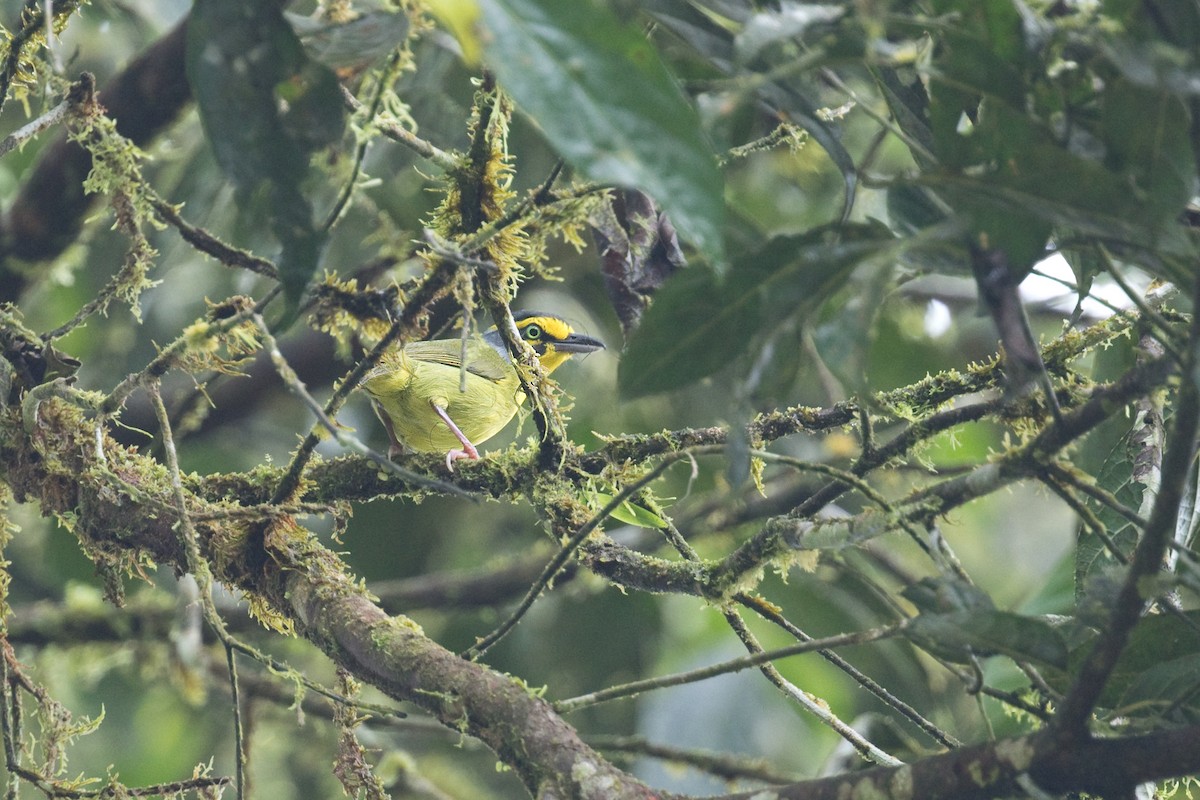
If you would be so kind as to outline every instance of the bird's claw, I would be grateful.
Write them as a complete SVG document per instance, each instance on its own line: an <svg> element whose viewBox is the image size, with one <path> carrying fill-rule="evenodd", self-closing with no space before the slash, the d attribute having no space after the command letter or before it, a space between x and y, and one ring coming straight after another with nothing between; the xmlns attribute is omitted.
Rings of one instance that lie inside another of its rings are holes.
<svg viewBox="0 0 1200 800"><path fill-rule="evenodd" d="M446 456L446 464L447 468L450 472L454 472L453 465L453 461L463 458L474 460L478 460L479 456L478 449L468 443L465 449L453 449L449 451Z"/></svg>

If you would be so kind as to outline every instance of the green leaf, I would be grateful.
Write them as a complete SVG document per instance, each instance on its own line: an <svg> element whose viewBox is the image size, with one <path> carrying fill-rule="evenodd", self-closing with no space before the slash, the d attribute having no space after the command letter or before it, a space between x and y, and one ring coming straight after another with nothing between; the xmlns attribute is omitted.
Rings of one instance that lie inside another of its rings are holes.
<svg viewBox="0 0 1200 800"><path fill-rule="evenodd" d="M894 227L903 234L911 234L944 221L946 217L946 211L937 203L935 195L928 189L911 183L899 182L888 188L886 199L888 215Z"/></svg>
<svg viewBox="0 0 1200 800"><path fill-rule="evenodd" d="M1200 653L1194 653L1153 665L1135 677L1121 697L1118 706L1122 714L1134 714L1161 711L1177 704L1185 706L1193 710L1200 710Z"/></svg>
<svg viewBox="0 0 1200 800"><path fill-rule="evenodd" d="M1163 41L1136 41L1129 37L1121 37L1108 42L1103 48L1104 52L1126 79L1138 85L1154 89L1160 89L1180 95L1195 95L1200 84L1200 63L1193 48L1174 47Z"/></svg>
<svg viewBox="0 0 1200 800"><path fill-rule="evenodd" d="M1017 5L1008 2L941 0L942 11L958 15L940 42L931 72L929 119L934 151L942 171L929 171L920 181L926 186L937 186L944 202L964 217L974 242L986 233L986 248L1004 250L1012 267L1022 273L1039 257L1052 226L1066 236L1088 234L1185 257L1194 249L1175 222L1191 195L1196 166L1185 102L1143 75L1140 80L1106 76L1102 89L1066 99L1063 86L1045 74L1054 65L1037 62L1050 54L1038 47L1047 30L1035 21L1023 27ZM1158 276L1175 281L1191 279L1164 265ZM1071 124L1064 129L1061 116L1068 113Z"/></svg>
<svg viewBox="0 0 1200 800"><path fill-rule="evenodd" d="M905 632L906 637L919 647L956 663L968 663L971 656L1005 655L1017 660L1061 669L1066 667L1068 660L1067 646L1061 633L1049 623L1043 620L990 609L978 609L944 614L922 614L911 621Z"/></svg>
<svg viewBox="0 0 1200 800"><path fill-rule="evenodd" d="M956 25L948 30L947 37L962 45L951 56L956 59L969 59L984 53L990 58L1000 58L1010 65L1021 62L1025 49L1020 14L1012 0L934 0L933 5L937 14L952 15ZM973 84L981 87L993 84L1005 89L1014 88L1007 85L1003 75L988 74L987 70L980 70L978 81ZM955 65L969 74L970 70L960 61L956 60Z"/></svg>
<svg viewBox="0 0 1200 800"><path fill-rule="evenodd" d="M1071 269L1075 279L1077 300L1076 307L1073 313L1073 323L1082 310L1082 304L1090 293L1096 276L1102 274L1106 268L1103 260L1095 250L1091 249L1071 249L1059 250Z"/></svg>
<svg viewBox="0 0 1200 800"><path fill-rule="evenodd" d="M920 184L937 190L953 206L976 211L992 206L999 213L1008 208L1015 216L1024 215L1082 236L1095 236L1107 241L1148 249L1173 259L1143 259L1142 267L1169 281L1180 282L1190 280L1191 276L1172 267L1171 260L1195 258L1195 247L1184 226L1148 227L1140 222L1141 206L1131 200L1131 194L1118 178L1096 163L1075 158L1063 150L1046 151L1044 159L1027 163L1027 171L1041 174L1037 179L1025 182L1000 180L994 176L954 175L943 172L926 174L919 179Z"/></svg>
<svg viewBox="0 0 1200 800"><path fill-rule="evenodd" d="M554 0L482 0L485 58L507 92L540 126L549 142L564 158L592 180L643 190L659 203L681 234L718 269L724 264L723 238L724 204L722 179L695 112L641 31L623 25L606 9L591 3L565 3Z"/></svg>
<svg viewBox="0 0 1200 800"><path fill-rule="evenodd" d="M925 614L939 614L979 610L991 610L995 607L989 596L976 586L957 579L927 577L905 587L900 594Z"/></svg>
<svg viewBox="0 0 1200 800"><path fill-rule="evenodd" d="M722 316L727 306L718 279L712 271L699 267L692 267L673 277L656 295L639 328L628 344L619 364L618 385L623 396L630 398L681 388L712 374L727 365L743 352L748 342L739 336L721 336L708 324Z"/></svg>
<svg viewBox="0 0 1200 800"><path fill-rule="evenodd" d="M1020 68L1024 49L1019 16L1010 0L951 0L939 3L946 13L955 13L958 22L938 37L937 55L931 69L929 119L934 149L939 163L948 168L963 168L986 161L1007 142L1005 138L996 136L988 114L1001 108L1023 113L1025 106L1026 82Z"/></svg>
<svg viewBox="0 0 1200 800"><path fill-rule="evenodd" d="M221 169L235 182L241 201L266 186L272 231L281 244L280 275L291 312L316 270L324 236L313 226L310 202L300 187L307 174L308 154L340 137L344 123L337 79L330 70L307 57L296 34L283 17L280 4L271 0L196 0L189 22L186 61L187 73L203 125Z"/></svg>
<svg viewBox="0 0 1200 800"><path fill-rule="evenodd" d="M871 223L818 229L802 235L778 237L758 251L738 260L724 282L711 272L693 268L675 275L658 294L623 356L618 375L619 388L626 398L680 388L712 375L738 358L761 331L773 329L787 319L802 320L834 291L844 285L850 272L860 263L893 247L896 241L884 227Z"/></svg>
<svg viewBox="0 0 1200 800"><path fill-rule="evenodd" d="M284 17L296 32L310 57L334 69L358 68L368 65L393 51L405 41L409 30L408 16L404 13L375 10L347 21L334 23L286 11Z"/></svg>
<svg viewBox="0 0 1200 800"><path fill-rule="evenodd" d="M834 312L823 316L822 320L812 331L813 340L822 359L829 369L850 393L865 395L869 390L867 383L867 369L871 346L877 332L876 322L888 294L894 288L893 263L882 263L872 268L859 270L851 275L846 287L836 295L829 305L837 304Z"/></svg>
<svg viewBox="0 0 1200 800"><path fill-rule="evenodd" d="M626 524L644 528L659 529L668 527L666 521L649 510L632 502L626 501L616 507L611 513L611 517ZM600 506L605 506L614 499L614 495L597 491L592 493Z"/></svg>
<svg viewBox="0 0 1200 800"><path fill-rule="evenodd" d="M929 95L917 69L877 67L871 70L897 124L919 147L909 147L913 158L923 168L933 167L929 155L934 149L932 134L929 125ZM889 206L891 200L889 191Z"/></svg>
<svg viewBox="0 0 1200 800"><path fill-rule="evenodd" d="M1135 627L1098 701L1099 706L1106 709L1120 709L1122 713L1135 710L1127 707L1140 704L1153 703L1152 711L1160 711L1163 704L1185 699L1193 709L1200 698L1191 696L1200 681L1200 638L1196 634L1196 626L1200 624L1200 611L1193 610L1178 614L1148 615ZM1097 633L1091 629L1083 629L1083 633L1070 640L1069 672L1049 672L1046 677L1052 688L1066 692L1083 662L1090 654L1095 644Z"/></svg>
<svg viewBox="0 0 1200 800"><path fill-rule="evenodd" d="M1116 81L1105 91L1101 130L1108 148L1107 166L1122 177L1128 198L1143 208L1138 217L1148 225L1171 223L1189 201L1196 167L1191 142L1190 125L1187 112L1180 99L1164 91L1153 91L1126 81Z"/></svg>

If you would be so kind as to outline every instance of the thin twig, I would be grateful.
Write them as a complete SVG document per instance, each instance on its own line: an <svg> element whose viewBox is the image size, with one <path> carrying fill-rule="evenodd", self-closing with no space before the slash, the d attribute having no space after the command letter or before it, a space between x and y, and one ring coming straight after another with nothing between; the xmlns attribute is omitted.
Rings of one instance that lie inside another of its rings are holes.
<svg viewBox="0 0 1200 800"><path fill-rule="evenodd" d="M9 673L10 658L15 660L15 655L6 637L0 644L0 734L3 738L3 744L6 765L11 773L21 768L20 755L16 745L20 738L16 720L19 720L19 714L14 706L16 691L15 684ZM9 800L16 799L18 781L12 780L7 787L6 796Z"/></svg>
<svg viewBox="0 0 1200 800"><path fill-rule="evenodd" d="M1138 530L1144 530L1148 521L1122 502L1112 493L1097 484L1087 481L1080 475L1057 462L1050 462L1045 469L1046 475L1056 481L1071 487L1088 496L1101 505L1123 518Z"/></svg>
<svg viewBox="0 0 1200 800"><path fill-rule="evenodd" d="M10 775L5 796L9 800L17 800L19 784L23 781L36 787L49 798L77 799L120 796L137 797L170 796L192 791L200 792L222 788L232 783L229 777L197 777L185 780L139 787L130 787L109 785L99 789L82 789L50 778L21 764L18 743L22 736L20 723L22 712L17 688L23 688L41 702L50 700L44 691L34 685L19 671L14 651L8 641L0 637L0 733L2 733L6 767Z"/></svg>
<svg viewBox="0 0 1200 800"><path fill-rule="evenodd" d="M501 639L516 625L558 573L593 531L616 510L643 488L656 479L670 466L686 456L681 452L674 457L666 458L640 478L622 489L596 514L577 530L548 563L516 609L492 632L477 640L476 644L461 654L465 658L476 660Z"/></svg>
<svg viewBox="0 0 1200 800"><path fill-rule="evenodd" d="M1106 247L1099 245L1098 250L1107 272L1122 291L1138 309L1144 319L1156 332L1156 338L1173 360L1181 366L1186 362L1184 358L1175 345L1175 336L1169 323L1148 303L1143 295L1135 290L1124 277Z"/></svg>
<svg viewBox="0 0 1200 800"><path fill-rule="evenodd" d="M241 703L235 651L228 643L224 643L224 647L229 675L229 685L234 726L236 796L239 800L245 796L246 784L246 765L245 736L242 717Z"/></svg>
<svg viewBox="0 0 1200 800"><path fill-rule="evenodd" d="M177 230L182 238L196 249L212 257L225 266L237 269L244 269L272 279L278 279L278 267L274 262L228 244L202 228L190 224L181 215L177 207L155 193L148 190L148 197L152 207L161 220Z"/></svg>
<svg viewBox="0 0 1200 800"><path fill-rule="evenodd" d="M65 120L83 105L92 102L95 88L95 77L90 73L84 72L71 87L67 97L48 111L13 132L0 141L0 158L45 130Z"/></svg>
<svg viewBox="0 0 1200 800"><path fill-rule="evenodd" d="M373 124L387 137L410 148L420 156L433 162L447 171L455 170L460 165L457 157L438 148L429 142L413 134L399 125L389 122L375 119ZM362 110L364 106L345 86L340 86L343 102L348 109L356 113Z"/></svg>
<svg viewBox="0 0 1200 800"><path fill-rule="evenodd" d="M939 729L918 713L831 650L821 650L819 654L929 734L940 743L948 747L959 746L959 742ZM874 746L861 737L823 706L810 707L811 700L784 679L773 666L765 665L764 673L776 686L798 701L850 742L858 751L877 763L888 763L890 756L882 760L874 756ZM771 604L742 591L735 596L734 600L782 628L800 641L813 641L811 637L788 620ZM680 554L689 561L698 562L700 557L674 525L669 521L663 533ZM732 609L726 608L723 612L737 634L749 649L762 649L738 616L731 617ZM658 507L652 507L651 511L663 517Z"/></svg>
<svg viewBox="0 0 1200 800"><path fill-rule="evenodd" d="M52 22L45 15L42 7L35 3L26 3L23 13L20 27L8 37L4 61L0 66L0 111L4 107L13 81L21 71L22 52L25 46L31 43L44 30L44 26ZM78 6L78 2L62 2L55 4L53 16L73 13Z"/></svg>
<svg viewBox="0 0 1200 800"><path fill-rule="evenodd" d="M1049 474L1040 475L1041 482L1050 489L1078 516L1083 527L1100 539L1105 548L1114 559L1123 566L1128 566L1129 562L1128 556L1122 551L1108 532L1107 528L1097 515L1071 491L1070 487Z"/></svg>
<svg viewBox="0 0 1200 800"><path fill-rule="evenodd" d="M188 509L168 414L156 381L148 387L151 400L163 440L164 455L179 519L180 531L184 541L188 570L195 578L199 591L199 600L204 617L225 647L230 669L230 689L232 695L236 773L236 798L243 800L245 788L244 742L243 729L238 697L232 641L234 637L229 633L212 600L212 575L201 555L196 531Z"/></svg>
<svg viewBox="0 0 1200 800"><path fill-rule="evenodd" d="M208 327L202 331L194 324L163 350L139 372L130 374L113 389L100 405L99 410L102 416L110 416L118 411L130 394L138 388L162 377L175 366L186 351L195 345L201 336L215 337L225 333L259 313L282 290L280 285L276 285L256 304L243 308L223 319L206 323Z"/></svg>
<svg viewBox="0 0 1200 800"><path fill-rule="evenodd" d="M647 691L693 683L720 675L752 668L778 659L825 649L870 643L890 638L902 633L906 627L905 622L892 625L802 642L725 661L705 667L660 677L631 682L606 689L558 701L553 704L556 711L563 714L622 697L631 697Z"/></svg>
<svg viewBox="0 0 1200 800"><path fill-rule="evenodd" d="M935 550L922 534L916 529L912 523L897 515L894 506L886 498L858 476L851 472L815 462L809 462L789 456L756 450L751 454L761 459L787 465L796 469L825 475L856 490L885 513L897 518L899 527L905 531L919 548L933 559L936 564L941 565L941 560L935 558L935 554L943 555L947 564L952 568L958 578L968 583L974 583L944 539L940 540L939 547Z"/></svg>
<svg viewBox="0 0 1200 800"><path fill-rule="evenodd" d="M321 229L329 232L347 207L353 194L356 182L362 171L362 165L370 140L367 136L362 136L356 146L350 173L340 193L326 217ZM366 109L367 122L375 122L385 93L400 61L399 51L393 51L387 63L379 72L370 104ZM354 97L345 86L339 86L344 95Z"/></svg>
<svg viewBox="0 0 1200 800"><path fill-rule="evenodd" d="M786 680L772 664L762 664L759 669L769 681L846 741L866 759L875 763L894 766L902 763L877 747L834 714L828 705L819 701ZM735 609L727 604L720 609L729 626L750 653L760 653L764 650ZM675 526L669 521L663 531L668 540L685 559L694 562L700 562L699 556ZM733 599L750 607L749 598L742 592ZM821 651L823 655L832 651ZM651 509L657 513L660 509Z"/></svg>
<svg viewBox="0 0 1200 800"><path fill-rule="evenodd" d="M772 662L759 665L759 669L766 678L786 695L806 709L850 744L865 760L885 766L901 766L904 762L883 751L838 717L828 705L786 680ZM736 610L727 606L722 612L731 628L751 654L760 654L766 651L754 636Z"/></svg>
<svg viewBox="0 0 1200 800"><path fill-rule="evenodd" d="M235 746L239 761L237 778L240 798L245 776L243 758L244 752L243 727L238 704L237 675L233 660L235 651L244 654L275 671L291 675L304 686L337 702L356 708L372 708L374 713L403 716L403 712L383 707L365 705L345 697L310 680L283 663L262 653L231 634L212 600L212 574L200 552L198 536L188 509L167 411L161 397L157 384L152 384L150 394L164 443L164 452L181 529L189 570L196 579L200 592L201 608L207 621L226 651L230 669L230 687L234 705Z"/></svg>
<svg viewBox="0 0 1200 800"><path fill-rule="evenodd" d="M792 775L776 772L762 760L716 752L688 749L653 743L640 736L604 736L589 736L587 740L589 745L603 751L628 755L642 755L668 762L685 765L725 780L754 780L776 784L797 782L798 778Z"/></svg>
<svg viewBox="0 0 1200 800"><path fill-rule="evenodd" d="M1063 415L1062 422L1049 424L1036 436L966 475L948 479L916 490L897 505L905 510L881 526L871 520L871 537L897 528L900 520L916 524L927 525L954 508L1024 478L1042 472L1056 453L1110 418L1113 404L1127 402L1165 381L1173 372L1171 361L1163 359L1134 367L1112 385L1095 388L1087 401ZM803 534L807 525L842 525L853 528L856 519L812 522L812 515L847 489L840 481L826 486L785 517L775 518L720 562L713 574L714 588L730 587L777 555L795 548L796 542L788 539ZM894 446L899 442L920 440L929 433L931 417L917 423L874 452L871 459L860 458L851 470L857 475L907 451L908 444L897 452Z"/></svg>
<svg viewBox="0 0 1200 800"><path fill-rule="evenodd" d="M884 703L899 713L940 744L948 748L960 747L963 743L947 732L942 730L916 710L832 650L820 650L819 654ZM781 628L800 641L813 641L812 637L789 620L770 604L755 596L741 593L735 599L740 603Z"/></svg>

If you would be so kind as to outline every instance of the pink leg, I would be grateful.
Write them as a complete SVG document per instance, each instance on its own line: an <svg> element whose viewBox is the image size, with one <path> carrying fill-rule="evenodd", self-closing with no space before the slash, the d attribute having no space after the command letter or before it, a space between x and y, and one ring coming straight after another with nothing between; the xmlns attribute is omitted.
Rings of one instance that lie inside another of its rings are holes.
<svg viewBox="0 0 1200 800"><path fill-rule="evenodd" d="M452 420L444 409L435 403L431 403L433 409L447 426L463 445L463 449L453 449L447 452L446 464L449 471L453 472L453 462L460 458L467 458L475 460L479 458L478 450L469 440Z"/></svg>

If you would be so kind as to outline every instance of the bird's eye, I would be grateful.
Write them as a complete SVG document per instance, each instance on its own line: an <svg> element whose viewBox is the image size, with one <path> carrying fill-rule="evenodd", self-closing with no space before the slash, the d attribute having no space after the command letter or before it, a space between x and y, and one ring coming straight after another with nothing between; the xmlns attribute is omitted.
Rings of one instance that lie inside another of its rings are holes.
<svg viewBox="0 0 1200 800"><path fill-rule="evenodd" d="M541 338L542 330L540 326L536 324L529 324L524 329L524 337L528 340L535 341Z"/></svg>

